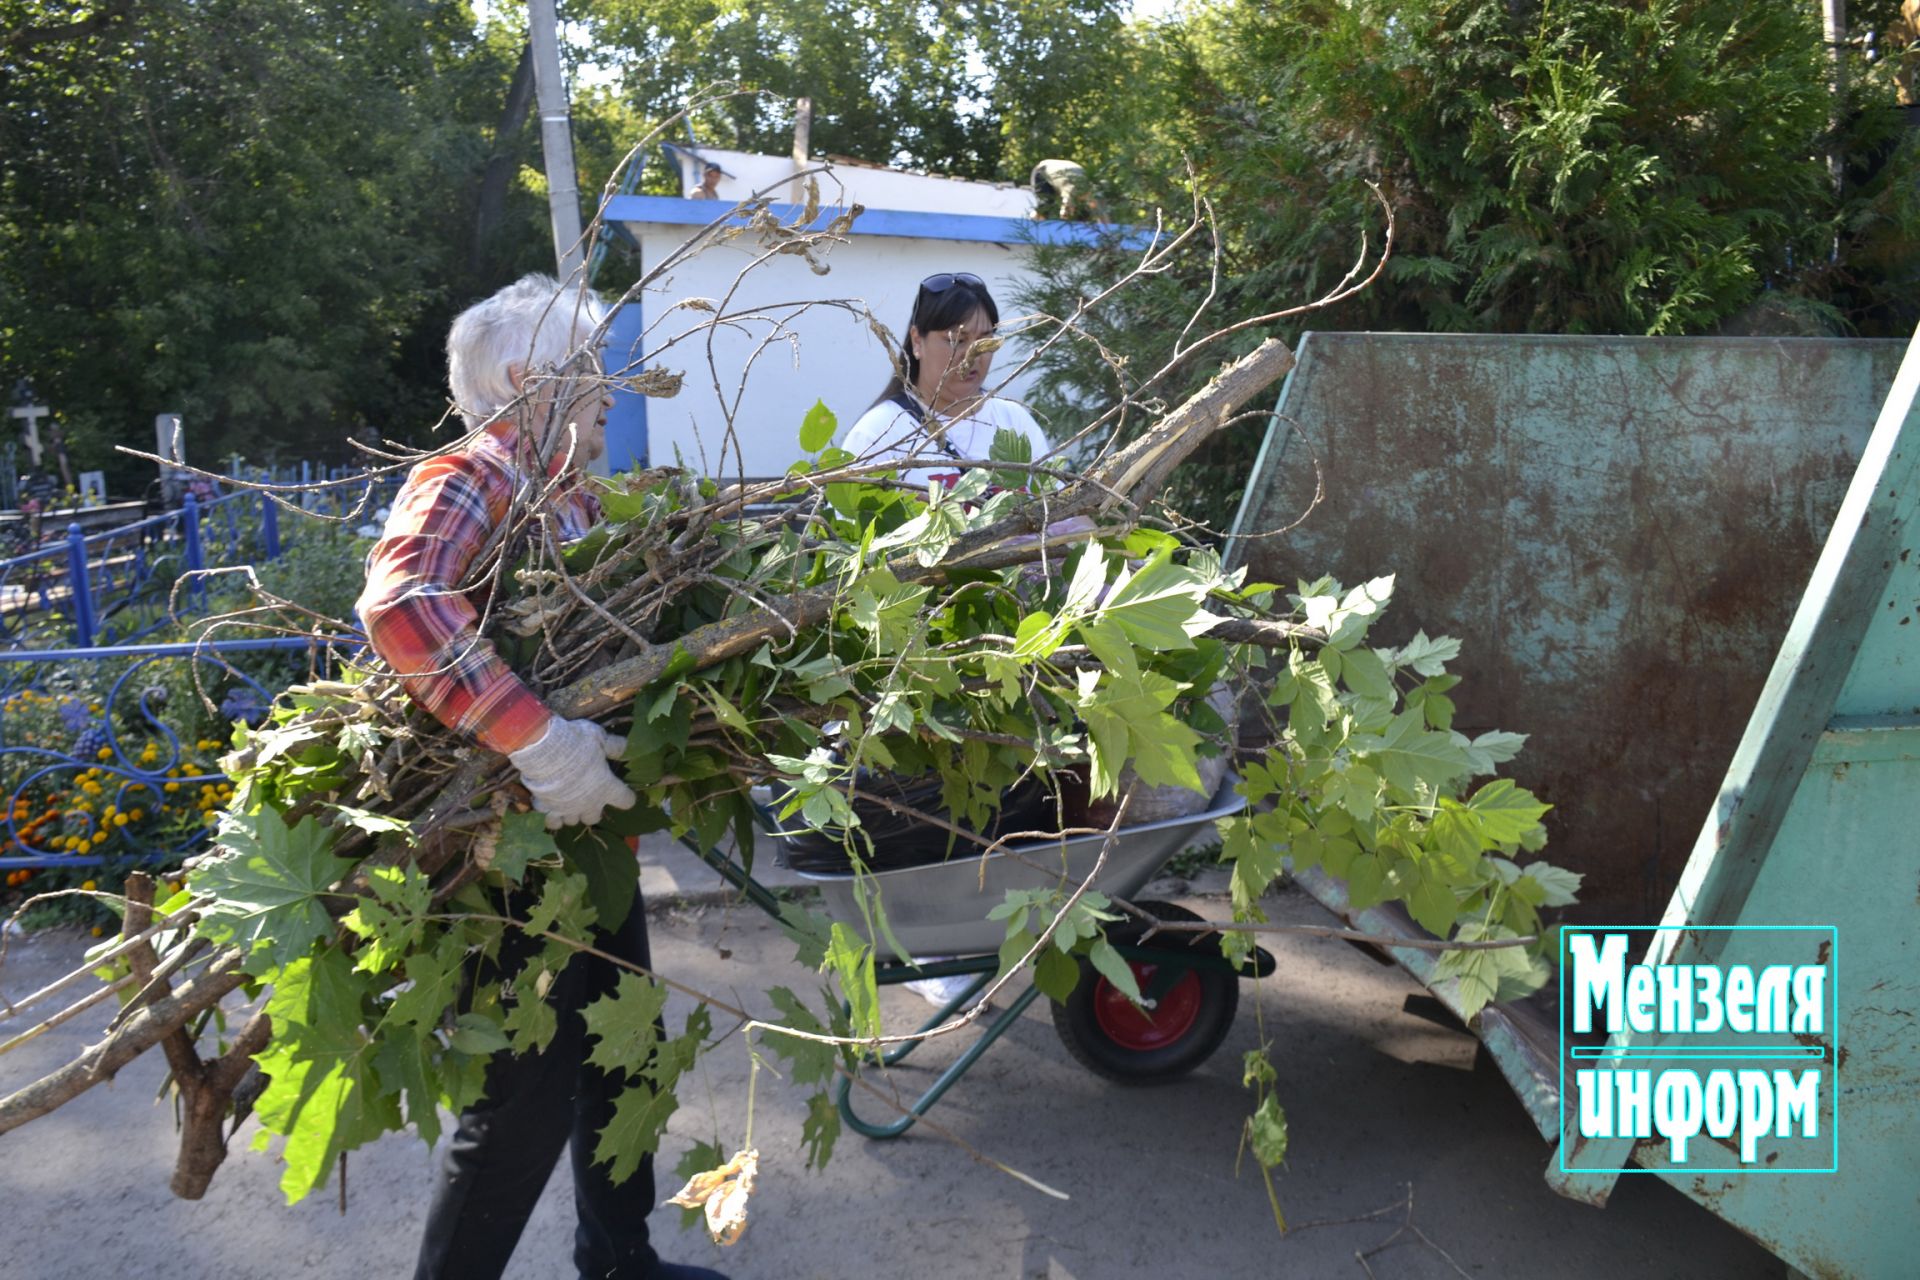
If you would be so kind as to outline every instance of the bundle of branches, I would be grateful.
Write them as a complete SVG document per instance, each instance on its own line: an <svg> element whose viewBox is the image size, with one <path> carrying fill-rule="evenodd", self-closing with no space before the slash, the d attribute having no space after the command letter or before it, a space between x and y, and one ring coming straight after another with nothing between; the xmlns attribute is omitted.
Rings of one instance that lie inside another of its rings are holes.
<svg viewBox="0 0 1920 1280"><path fill-rule="evenodd" d="M0 1133L53 1109L160 1043L187 1104L177 1193L200 1195L224 1152L223 1126L251 1107L282 1146L289 1199L318 1187L342 1153L408 1122L431 1144L439 1108L474 1100L486 1054L545 1045L556 1020L539 996L569 958L632 907L636 867L625 837L659 827L752 850L755 786L777 783L788 822L844 831L857 866L864 777L936 775L963 854L1014 781L1076 777L1097 797L1140 783L1200 788L1199 761L1234 748L1204 698L1219 683L1265 667L1275 731L1261 758L1240 761L1250 813L1222 824L1238 925L1224 945L1244 955L1264 891L1289 859L1346 877L1356 905L1398 898L1434 933L1466 944L1446 957L1472 1006L1545 977L1531 944L1540 907L1570 900L1572 877L1516 858L1542 844L1541 803L1501 778L1473 786L1519 747L1519 736L1453 734L1445 664L1458 646L1424 637L1397 651L1365 645L1392 583L1259 585L1148 514L1170 471L1292 363L1285 345L1269 340L1121 449L1099 452L1079 470L1036 462L1007 434L952 487L920 491L829 446L834 424L816 412L801 428L802 462L779 482L723 484L674 469L615 477L600 494L607 521L582 541L561 545L545 492L527 492L469 583L492 593L482 632L561 716L591 717L628 740L624 769L641 802L594 827L548 832L503 760L460 739L411 706L396 675L373 661L341 680L293 689L263 728L236 734L234 801L178 896L150 906L136 889L122 935L93 958L124 1002L107 1036L65 1067L0 1102ZM786 914L803 956L833 979L813 1006L783 988L767 996L779 1019L753 1022L813 1096L805 1135L812 1161L825 1161L838 1123L823 1086L882 1040L873 972L886 903L875 893L861 921ZM597 1153L620 1179L658 1145L680 1079L712 1032L708 1007L752 1015L710 995L673 1037L660 1030L664 983L636 972L586 1013L596 1061L631 1078ZM1100 947L1109 901L1065 881L1010 916L1002 982L1049 950ZM545 942L524 967L456 1002L463 971L515 929ZM203 1061L195 1038L223 997L242 987L271 994L222 1054ZM1270 1167L1284 1150L1284 1126L1255 1127L1255 1154ZM775 226L768 253L794 241Z"/></svg>

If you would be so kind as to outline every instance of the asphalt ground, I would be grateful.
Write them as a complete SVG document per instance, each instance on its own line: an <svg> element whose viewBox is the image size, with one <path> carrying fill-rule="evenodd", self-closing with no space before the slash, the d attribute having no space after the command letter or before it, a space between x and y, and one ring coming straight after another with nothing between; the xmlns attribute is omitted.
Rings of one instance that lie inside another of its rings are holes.
<svg viewBox="0 0 1920 1280"><path fill-rule="evenodd" d="M1540 1176L1552 1154L1473 1037L1431 1020L1411 978L1340 942L1283 934L1267 943L1281 963L1270 979L1242 982L1239 1015L1221 1051L1185 1080L1144 1089L1116 1086L1078 1066L1056 1036L1045 999L1037 1001L929 1114L952 1139L922 1128L891 1142L843 1133L824 1173L803 1168L803 1094L763 1071L752 1099L761 1173L744 1238L724 1251L666 1207L649 1220L665 1257L716 1267L742 1280L891 1275L1091 1280L1107 1277L1779 1277L1781 1262L1655 1178L1625 1178L1604 1211L1556 1197ZM409 1275L427 1201L433 1156L415 1136L395 1135L350 1157L345 1213L333 1188L285 1208L273 1158L250 1151L247 1124L204 1201L179 1202L166 1189L175 1144L169 1109L154 1102L165 1068L157 1052L125 1069L116 1081L0 1139L0 1275L12 1277L373 1277ZM717 880L687 857L654 847L646 877L656 965L681 982L766 1011L765 987L812 988L815 976L792 963L792 946L759 910L726 900ZM691 1142L716 1139L729 1150L744 1141L750 1070L744 1039L734 1034L708 1054L685 1085L662 1154L661 1195L673 1190L671 1168ZM1292 1230L1277 1232L1258 1170L1235 1159L1250 1096L1241 1083L1241 1054L1268 1040L1291 1130L1291 1157L1275 1181ZM519 1278L570 1274L571 1178L562 1160L507 1271ZM9 995L31 989L75 964L88 938L56 931L14 942L0 980ZM67 1059L99 1031L83 1017L0 1059L0 1092L10 1092ZM968 1032L927 1046L879 1082L911 1097L963 1048ZM890 1028L910 1029L926 1010L909 992L882 992ZM1323 923L1329 918L1303 894L1281 893L1272 904L1276 919ZM1160 887L1198 911L1224 912L1205 882ZM998 1160L1068 1194L1056 1201L981 1161ZM676 1027L691 1004L676 994L667 1015Z"/></svg>

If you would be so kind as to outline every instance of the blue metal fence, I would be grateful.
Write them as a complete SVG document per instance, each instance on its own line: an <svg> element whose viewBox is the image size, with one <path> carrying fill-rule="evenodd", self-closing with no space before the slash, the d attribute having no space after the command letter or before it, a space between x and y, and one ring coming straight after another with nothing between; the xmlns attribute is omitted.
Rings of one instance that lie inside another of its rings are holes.
<svg viewBox="0 0 1920 1280"><path fill-rule="evenodd" d="M359 530L378 524L401 479L397 475L372 480L348 468L234 468L240 483L285 486L276 497L254 489L184 495L181 508L90 535L76 523L0 563L0 824L0 869L86 867L174 860L203 842L230 783L217 764L234 720L257 724L286 680L284 672L257 680L244 655L309 651L309 665L329 673L359 637L230 639L177 644L142 642L170 622L206 615L219 601L206 570L276 561L314 528L308 517L346 520ZM21 523L14 544L36 540ZM217 704L217 715L198 705L204 695Z"/></svg>
<svg viewBox="0 0 1920 1280"><path fill-rule="evenodd" d="M0 869L83 867L177 859L203 841L211 827L207 815L224 803L229 782L217 763L231 722L260 723L276 693L233 663L236 654L307 651L315 671L329 674L360 639L346 636L328 643L293 636L200 643L0 651L0 804L4 805L5 852L0 854ZM189 737L182 729L211 720L221 726L214 738ZM173 701L202 697L213 700L217 716ZM96 690L112 677L104 696Z"/></svg>
<svg viewBox="0 0 1920 1280"><path fill-rule="evenodd" d="M277 559L299 536L284 525L279 501L263 492L239 492L202 499L186 494L180 509L88 536L77 523L69 526L65 537L0 561L0 646L15 648L63 642L82 648L135 642L167 624L172 615L193 616L206 611L209 589L201 571ZM371 481L351 474L308 482L332 481L335 487L289 494L286 501L313 516L373 523L398 486L398 476ZM188 579L176 597L174 587L184 576Z"/></svg>

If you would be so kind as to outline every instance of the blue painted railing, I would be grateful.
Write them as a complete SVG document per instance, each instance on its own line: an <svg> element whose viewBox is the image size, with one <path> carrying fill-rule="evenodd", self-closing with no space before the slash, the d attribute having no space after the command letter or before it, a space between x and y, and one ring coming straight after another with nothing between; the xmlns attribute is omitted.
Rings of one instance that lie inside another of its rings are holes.
<svg viewBox="0 0 1920 1280"><path fill-rule="evenodd" d="M65 538L0 561L0 647L32 647L60 639L82 649L136 642L178 617L205 613L209 599L207 579L196 575L209 568L276 560L293 540L283 530L278 501L264 493L239 492L202 500L189 493L179 509L88 536L77 524L70 525ZM351 475L318 477L307 482L335 481L333 488L286 495L303 511L336 519L358 518L370 524L398 486L398 476L367 483ZM176 596L174 585L185 576L188 581Z"/></svg>
<svg viewBox="0 0 1920 1280"><path fill-rule="evenodd" d="M215 813L232 793L218 762L233 721L258 724L276 694L233 664L230 654L308 650L312 667L328 672L360 638L346 635L330 642L294 637L64 649L0 651L0 771L5 840L0 869L84 867L177 860L206 839ZM89 669L126 662L103 698L93 692L105 677L89 677ZM173 699L204 696L217 703L217 719L196 706L171 706ZM211 721L222 727L205 738L184 736L181 728ZM62 737L65 749L47 743Z"/></svg>
<svg viewBox="0 0 1920 1280"><path fill-rule="evenodd" d="M140 642L171 622L204 616L230 594L206 570L276 561L309 531L308 516L349 522L357 531L372 532L401 482L398 475L370 480L357 470L299 467L234 468L241 485L280 485L275 496L252 489L187 493L179 509L89 535L77 523L0 565L0 870L88 868L175 861L204 842L232 790L218 763L235 721L257 724L294 669L248 674L244 655L310 652L308 667L329 673L360 637L228 639L179 644ZM218 712L207 712L200 698L210 697Z"/></svg>

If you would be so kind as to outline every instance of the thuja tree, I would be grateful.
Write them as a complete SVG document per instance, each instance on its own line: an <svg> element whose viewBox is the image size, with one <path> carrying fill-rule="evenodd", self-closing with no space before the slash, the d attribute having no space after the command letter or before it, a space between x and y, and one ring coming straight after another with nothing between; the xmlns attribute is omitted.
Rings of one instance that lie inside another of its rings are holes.
<svg viewBox="0 0 1920 1280"><path fill-rule="evenodd" d="M1327 289L1351 268L1351 232L1382 190L1398 217L1396 252L1379 285L1313 317L1319 329L1672 335L1747 332L1908 334L1916 320L1910 284L1920 263L1919 155L1903 124L1892 60L1867 56L1899 17L1888 5L1859 6L1838 99L1816 4L1751 5L1737 0L1527 0L1293 0L1205 5L1151 34L1127 99L1143 116L1082 138L1090 165L1106 177L1115 214L1136 223L1195 183L1218 210L1222 257L1200 255L1096 319L1098 337L1137 368L1157 369L1186 312L1208 298L1227 316L1254 315ZM1253 427L1223 435L1202 456L1181 499L1220 522L1260 439ZM1082 346L1051 351L1052 388L1061 405L1105 407L1118 395L1106 361ZM1048 283L1031 301L1053 311L1118 273L1126 254L1042 253ZM1183 393L1209 375L1203 360L1183 367L1172 389ZM1844 182L1836 189L1828 159L1844 158ZM1298 324L1246 334L1296 336Z"/></svg>
<svg viewBox="0 0 1920 1280"><path fill-rule="evenodd" d="M1076 468L1035 461L1007 434L951 488L918 489L834 449L824 408L802 423L796 467L781 481L727 486L673 469L616 477L601 486L607 522L564 548L546 536L542 496L525 492L471 581L494 592L486 633L559 714L595 718L628 740L624 768L641 802L593 827L548 833L503 760L462 742L409 704L392 672L371 662L346 680L294 688L259 730L237 730L228 764L238 784L214 843L172 899L151 906L135 886L122 935L92 960L129 1001L109 1038L0 1104L0 1132L54 1109L157 1043L169 1055L186 1122L175 1190L197 1196L220 1161L235 1091L260 1119L260 1146L278 1146L290 1200L321 1186L343 1153L410 1123L432 1142L439 1109L475 1099L486 1054L540 1047L556 1030L546 982L592 935L633 909L636 868L625 837L653 829L752 845L755 786L772 785L790 822L842 831L857 867L866 853L857 808L863 770L940 779L945 813L979 831L1011 784L1030 777L1059 792L1071 776L1099 797L1139 784L1199 788L1202 759L1234 752L1248 809L1220 828L1234 892L1218 945L1243 956L1265 923L1259 901L1289 862L1344 878L1355 905L1397 901L1440 940L1466 1009L1544 982L1539 911L1569 901L1577 879L1536 860L1546 806L1496 773L1521 738L1452 731L1448 640L1369 646L1392 582L1259 584L1169 528L1146 504L1195 448L1292 364L1285 344L1269 339L1128 443ZM811 1094L803 1134L811 1162L827 1159L839 1124L825 1088L892 1041L880 1023L874 963L889 935L887 896L869 882L858 919L786 914L801 959L826 979L816 995L775 988L751 1008L711 993L677 1027L660 1024L667 987L638 969L585 1012L595 1059L631 1079L595 1154L620 1179L658 1145L683 1075L708 1044L714 1009L744 1019L751 1039L791 1061L787 1076ZM1163 924L1148 910L1064 879L1004 902L1000 982L1028 971L1050 996L1069 994L1079 953L1129 990L1103 929L1128 915ZM1272 718L1267 746L1243 756L1206 698L1221 683L1254 691ZM1261 1096L1248 1126L1254 1153L1269 1170L1285 1153L1285 1124L1272 1066L1257 1052L1246 1069ZM456 1001L464 972L514 931L542 941L525 964ZM228 1043L196 1040L209 1009L242 988L265 996ZM697 1187L733 1213L755 1166L746 1151ZM753 209L763 246L825 252L834 236L781 226ZM751 316L694 309L701 323L750 328ZM642 374L640 385L664 393L674 380Z"/></svg>

